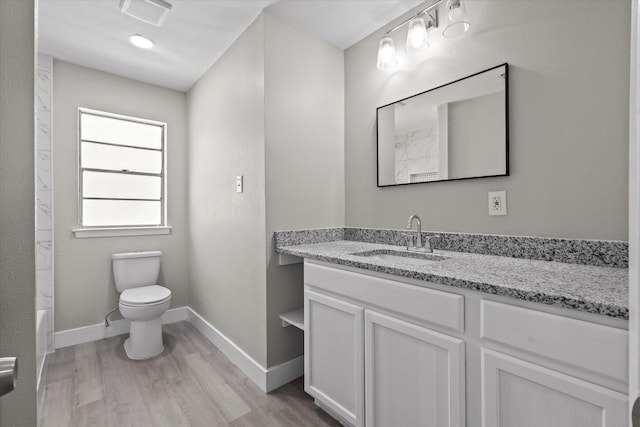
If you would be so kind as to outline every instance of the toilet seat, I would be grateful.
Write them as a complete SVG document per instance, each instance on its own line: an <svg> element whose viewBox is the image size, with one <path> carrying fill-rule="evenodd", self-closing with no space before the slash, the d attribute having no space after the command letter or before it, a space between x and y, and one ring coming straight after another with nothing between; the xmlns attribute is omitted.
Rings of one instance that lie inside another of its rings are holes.
<svg viewBox="0 0 640 427"><path fill-rule="evenodd" d="M150 286L146 286L128 289L122 292L120 296L120 304L132 307L138 307L163 304L171 298L171 290L162 286L156 285L152 285Z"/></svg>

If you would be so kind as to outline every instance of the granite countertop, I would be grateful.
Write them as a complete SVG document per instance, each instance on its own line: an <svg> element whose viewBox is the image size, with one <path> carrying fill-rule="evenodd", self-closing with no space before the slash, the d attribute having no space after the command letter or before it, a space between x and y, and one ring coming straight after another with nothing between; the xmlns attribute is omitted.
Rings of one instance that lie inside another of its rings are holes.
<svg viewBox="0 0 640 427"><path fill-rule="evenodd" d="M275 247L280 253L383 273L493 294L507 296L529 301L568 308L628 320L628 269L622 268L574 264L551 261L542 261L472 253L435 250L433 254L445 257L445 260L417 265L400 261L385 261L354 255L354 253L378 250L407 251L404 247L391 245L342 240L318 243L281 246Z"/></svg>

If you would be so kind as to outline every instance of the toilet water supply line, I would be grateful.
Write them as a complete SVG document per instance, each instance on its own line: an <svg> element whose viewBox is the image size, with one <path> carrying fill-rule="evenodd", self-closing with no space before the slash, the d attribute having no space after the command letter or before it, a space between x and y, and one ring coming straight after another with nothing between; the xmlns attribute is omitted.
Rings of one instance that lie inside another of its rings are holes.
<svg viewBox="0 0 640 427"><path fill-rule="evenodd" d="M109 327L110 325L109 320L108 322L108 317L117 310L118 310L119 307L117 307L110 311L109 311L105 317L105 327Z"/></svg>

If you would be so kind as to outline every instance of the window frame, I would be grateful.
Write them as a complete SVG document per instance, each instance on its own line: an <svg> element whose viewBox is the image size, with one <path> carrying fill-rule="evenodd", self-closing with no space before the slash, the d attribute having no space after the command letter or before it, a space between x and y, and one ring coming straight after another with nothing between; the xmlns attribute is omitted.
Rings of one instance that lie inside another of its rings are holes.
<svg viewBox="0 0 640 427"><path fill-rule="evenodd" d="M78 214L77 221L78 227L73 229L76 237L97 237L102 236L164 234L168 234L171 228L168 224L167 178L167 123L159 121L107 112L83 107L79 107L77 118L77 188ZM160 205L160 224L122 225L109 225L89 226L83 224L83 200L149 200L147 199L128 199L83 197L83 171L110 173L115 173L132 176L148 176L161 178ZM161 149L156 149L124 145L82 139L82 114L88 114L96 116L161 127ZM156 151L161 151L161 170L160 174L152 173L107 170L92 168L83 168L82 163L82 141L93 143L97 143L102 145Z"/></svg>

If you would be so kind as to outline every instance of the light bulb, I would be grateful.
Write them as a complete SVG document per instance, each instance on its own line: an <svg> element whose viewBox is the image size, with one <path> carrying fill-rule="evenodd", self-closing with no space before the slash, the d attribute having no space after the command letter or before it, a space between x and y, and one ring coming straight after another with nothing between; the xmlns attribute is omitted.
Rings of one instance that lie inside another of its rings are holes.
<svg viewBox="0 0 640 427"><path fill-rule="evenodd" d="M381 70L385 70L391 68L397 64L396 57L396 53L394 44L393 40L389 37L384 37L379 44L378 58L377 63L377 68Z"/></svg>
<svg viewBox="0 0 640 427"><path fill-rule="evenodd" d="M426 26L423 18L415 17L409 23L406 44L406 50L407 54L415 55L416 54L426 53L429 46Z"/></svg>
<svg viewBox="0 0 640 427"><path fill-rule="evenodd" d="M426 41L427 36L425 24L423 18L415 18L410 21L409 25L407 47L417 48L421 47Z"/></svg>
<svg viewBox="0 0 640 427"><path fill-rule="evenodd" d="M386 64L392 61L395 54L393 47L392 47L388 45L385 45L381 47L381 61Z"/></svg>

